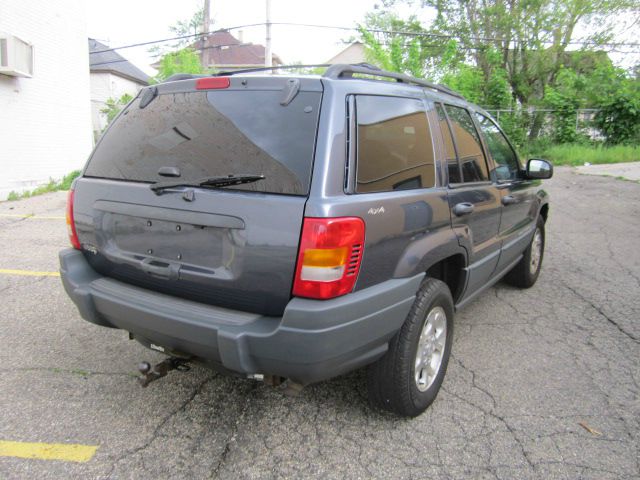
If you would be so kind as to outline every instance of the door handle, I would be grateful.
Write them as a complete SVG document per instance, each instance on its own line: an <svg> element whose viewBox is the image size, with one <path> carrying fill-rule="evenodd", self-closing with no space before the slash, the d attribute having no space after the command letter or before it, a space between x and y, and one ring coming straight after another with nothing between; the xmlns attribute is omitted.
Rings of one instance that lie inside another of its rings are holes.
<svg viewBox="0 0 640 480"><path fill-rule="evenodd" d="M473 212L475 208L473 204L466 202L462 202L464 203L459 203L454 206L453 208L453 212L456 216L460 216L467 215L473 213Z"/></svg>
<svg viewBox="0 0 640 480"><path fill-rule="evenodd" d="M179 276L180 265L158 261L151 258L146 258L140 262L140 269L151 276L164 279L173 280L177 280Z"/></svg>
<svg viewBox="0 0 640 480"><path fill-rule="evenodd" d="M509 195L502 197L502 201L501 199L502 204L506 206L518 203L518 199L515 197L511 195Z"/></svg>

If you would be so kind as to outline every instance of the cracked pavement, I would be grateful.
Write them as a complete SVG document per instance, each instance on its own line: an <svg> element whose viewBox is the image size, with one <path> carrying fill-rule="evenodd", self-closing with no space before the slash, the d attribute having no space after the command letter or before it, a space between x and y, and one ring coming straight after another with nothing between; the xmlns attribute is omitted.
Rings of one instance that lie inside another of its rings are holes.
<svg viewBox="0 0 640 480"><path fill-rule="evenodd" d="M442 390L429 411L414 420L401 419L368 409L362 371L305 388L298 397L290 397L262 384L219 375L197 366L187 373L176 372L142 390L133 377L139 360L159 361L162 356L128 340L126 332L100 328L81 320L57 278L0 275L0 440L76 443L100 446L94 458L86 463L0 458L0 479L98 478L131 479L198 478L262 478L605 479L640 478L640 185L611 178L579 175L569 168L557 168L555 177L544 184L552 200L547 232L547 246L540 278L533 288L523 291L499 283L457 315L452 359ZM67 245L65 220L0 217L1 268L46 271L57 271L57 251ZM64 215L64 192L19 201L0 203L0 214Z"/></svg>

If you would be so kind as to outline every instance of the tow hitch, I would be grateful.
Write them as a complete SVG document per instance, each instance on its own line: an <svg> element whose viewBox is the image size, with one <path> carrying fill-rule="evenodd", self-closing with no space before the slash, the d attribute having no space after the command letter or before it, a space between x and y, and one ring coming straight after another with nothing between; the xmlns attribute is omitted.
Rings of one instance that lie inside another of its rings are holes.
<svg viewBox="0 0 640 480"><path fill-rule="evenodd" d="M143 388L148 386L152 382L161 378L167 375L167 373L173 370L177 370L183 372L189 371L190 367L188 364L188 359L184 359L175 357L169 357L152 367L150 363L146 362L141 362L138 366L138 370L143 375L137 378Z"/></svg>

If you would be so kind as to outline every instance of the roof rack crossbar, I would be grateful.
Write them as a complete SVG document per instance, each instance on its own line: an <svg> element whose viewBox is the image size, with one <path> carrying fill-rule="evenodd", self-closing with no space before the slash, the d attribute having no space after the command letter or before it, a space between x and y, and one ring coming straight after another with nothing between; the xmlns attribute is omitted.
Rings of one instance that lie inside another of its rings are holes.
<svg viewBox="0 0 640 480"><path fill-rule="evenodd" d="M386 71L381 69L376 66L364 63L358 64L336 64L329 67L323 75L323 77L332 79L349 78L353 77L353 74L361 74L394 79L399 82L421 86L447 94L464 100L463 96L443 85L433 83L425 80L412 77L399 73Z"/></svg>

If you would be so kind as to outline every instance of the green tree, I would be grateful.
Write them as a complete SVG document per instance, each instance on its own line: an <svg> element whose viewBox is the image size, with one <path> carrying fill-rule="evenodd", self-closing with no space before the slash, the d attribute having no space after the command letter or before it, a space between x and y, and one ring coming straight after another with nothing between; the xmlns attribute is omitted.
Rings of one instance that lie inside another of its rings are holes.
<svg viewBox="0 0 640 480"><path fill-rule="evenodd" d="M635 2L627 0L514 0L507 2L500 0L424 0L422 4L436 9L437 16L432 29L440 33L448 33L456 36L488 80L491 73L490 47L494 48L501 53L501 64L505 71L515 100L525 106L538 104L544 96L546 86L554 84L557 74L570 55L567 50L573 39L575 30L579 22L588 25L591 31L590 48L594 48L610 39L608 35L616 15L633 8Z"/></svg>
<svg viewBox="0 0 640 480"><path fill-rule="evenodd" d="M386 12L366 14L365 26L359 26L359 32L365 48L365 54L368 61L386 70L407 74L422 78L428 72L430 60L435 57L435 53L426 38L420 35L426 32L416 17L411 17L407 20L400 19L397 15ZM390 31L400 31L406 33L402 34L386 33ZM376 34L371 30L381 30Z"/></svg>
<svg viewBox="0 0 640 480"><path fill-rule="evenodd" d="M636 145L640 144L640 81L629 79L627 83L623 86L617 94L612 95L597 114L595 120L598 127L605 135L607 143L612 144L631 144Z"/></svg>
<svg viewBox="0 0 640 480"><path fill-rule="evenodd" d="M610 40L611 24L624 12L634 8L635 0L625 0L502 0L422 0L423 7L434 8L437 17L431 25L423 26L413 18L403 21L392 14L388 8L396 3L409 3L410 0L384 1L385 9L366 17L366 28L379 28L386 25L396 32L410 28L422 33L420 45L424 47L421 51L425 75L446 81L464 90L481 89L469 98L480 99L486 107L510 106L525 110L529 107L543 106L547 89L555 87L559 73L566 64L574 63L581 54L570 50L576 27L580 24L588 25L591 32L587 47L593 51ZM376 38L377 44L372 44L370 36L362 35L363 40L374 57L393 60L407 55L408 49L398 52L398 46L403 44L394 37L414 38L395 33ZM529 136L535 138L541 130L544 117L537 114L530 123ZM449 62L446 56L448 41L456 40L456 62ZM391 61L391 67L407 70L406 63Z"/></svg>
<svg viewBox="0 0 640 480"><path fill-rule="evenodd" d="M202 8L195 12L190 19L180 20L168 27L171 34L175 37L189 37L187 38L180 38L173 41L169 44L164 46L156 45L147 50L154 56L160 56L166 54L167 52L182 49L194 43L199 38L198 34L202 33L204 18L204 9Z"/></svg>
<svg viewBox="0 0 640 480"><path fill-rule="evenodd" d="M120 97L118 99L112 98L107 99L105 103L105 107L99 111L107 116L107 126L119 113L133 98L130 94L125 93Z"/></svg>
<svg viewBox="0 0 640 480"><path fill-rule="evenodd" d="M168 28L176 37L195 35L202 32L204 20L204 9L202 8L195 12L191 18L187 20L180 20ZM176 40L173 48L179 48L191 44L194 40L191 38L190 38Z"/></svg>
<svg viewBox="0 0 640 480"><path fill-rule="evenodd" d="M185 48L178 51L165 54L161 59L158 73L155 78L156 81L162 81L175 74L180 73L200 74L204 71L197 53L191 48Z"/></svg>

